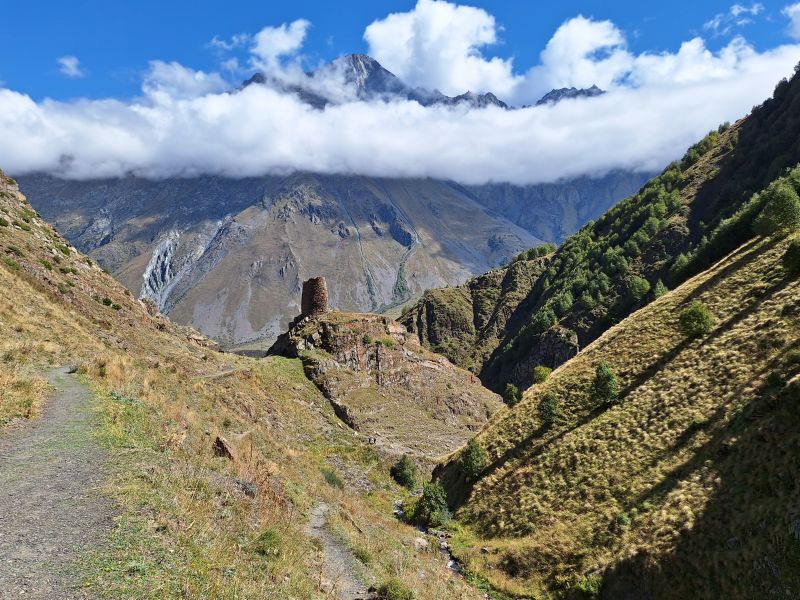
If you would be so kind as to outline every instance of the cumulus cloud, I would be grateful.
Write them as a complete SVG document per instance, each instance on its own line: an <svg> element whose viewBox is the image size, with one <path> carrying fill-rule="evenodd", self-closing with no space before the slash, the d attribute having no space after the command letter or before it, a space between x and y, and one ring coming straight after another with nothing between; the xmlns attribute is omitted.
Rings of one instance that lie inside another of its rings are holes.
<svg viewBox="0 0 800 600"><path fill-rule="evenodd" d="M71 78L81 78L86 76L86 71L81 67L79 59L75 56L71 55L65 55L57 59L57 63L59 64L59 72L66 77Z"/></svg>
<svg viewBox="0 0 800 600"><path fill-rule="evenodd" d="M486 59L481 52L481 48L498 43L498 27L493 16L481 9L434 0L419 0L414 9L404 13L393 13L383 19L375 21L367 27L364 36L369 46L369 53L387 68L409 84L439 90L446 94L457 95L469 90L477 92L491 91L499 95L508 95L520 79L512 73L512 61L496 57Z"/></svg>
<svg viewBox="0 0 800 600"><path fill-rule="evenodd" d="M607 95L515 110L433 106L426 108L412 101L398 99L362 102L342 90L342 77L335 67L325 70L311 82L331 95L339 93L338 102L318 110L301 101L295 94L268 86L252 85L240 90L217 73L197 71L176 63L153 62L144 80L140 97L134 100L35 101L23 93L0 88L0 166L14 174L44 171L71 178L112 177L133 174L154 178L214 174L238 177L304 171L395 177L434 177L468 183L504 181L520 184L546 182L582 175L599 175L614 169L649 171L660 169L718 123L738 118L769 95L778 79L790 74L800 58L800 45L786 45L759 53L739 36L718 52L711 52L700 37L687 41L673 53L631 53L622 32L613 23L577 17L562 24L542 51L540 64L510 80L515 96L534 98L544 88L596 83L610 90ZM267 34L244 43L254 58L282 73L293 73L308 24L267 28Z"/></svg>
<svg viewBox="0 0 800 600"><path fill-rule="evenodd" d="M164 103L180 99L201 96L205 94L222 92L230 86L218 73L207 73L188 68L176 62L151 61L149 70L143 80L142 88L145 95Z"/></svg>
<svg viewBox="0 0 800 600"><path fill-rule="evenodd" d="M783 14L789 18L790 22L788 32L791 37L796 40L800 40L800 2L786 6L783 10Z"/></svg>
<svg viewBox="0 0 800 600"><path fill-rule="evenodd" d="M296 54L302 46L311 23L304 19L298 19L291 23L275 27L265 27L254 36L251 51L251 63L253 67L263 71L273 71L279 67L281 58Z"/></svg>

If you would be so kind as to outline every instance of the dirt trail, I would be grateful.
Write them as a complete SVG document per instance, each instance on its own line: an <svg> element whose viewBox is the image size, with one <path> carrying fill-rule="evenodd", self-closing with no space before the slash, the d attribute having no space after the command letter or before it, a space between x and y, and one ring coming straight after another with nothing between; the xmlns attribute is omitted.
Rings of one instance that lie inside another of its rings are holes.
<svg viewBox="0 0 800 600"><path fill-rule="evenodd" d="M323 567L321 587L330 597L340 600L358 600L372 597L367 588L359 579L356 573L356 560L350 550L325 527L329 508L325 502L315 505L311 511L308 529L309 534L321 543L323 551Z"/></svg>
<svg viewBox="0 0 800 600"><path fill-rule="evenodd" d="M55 600L81 599L89 597L81 588L71 563L82 550L97 547L112 524L112 507L94 492L102 479L105 454L92 437L90 392L63 368L49 373L48 379L57 389L37 420L12 425L9 429L0 433L0 596L2 600L24 598Z"/></svg>

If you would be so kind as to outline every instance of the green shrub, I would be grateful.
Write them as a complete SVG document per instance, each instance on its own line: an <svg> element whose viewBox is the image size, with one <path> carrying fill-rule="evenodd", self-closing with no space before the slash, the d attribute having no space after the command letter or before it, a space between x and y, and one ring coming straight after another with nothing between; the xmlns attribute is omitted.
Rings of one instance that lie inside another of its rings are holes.
<svg viewBox="0 0 800 600"><path fill-rule="evenodd" d="M484 448L473 438L468 443L460 458L460 465L462 470L469 480L473 480L477 478L487 466L489 459L488 455Z"/></svg>
<svg viewBox="0 0 800 600"><path fill-rule="evenodd" d="M17 227L22 230L29 232L31 231L31 227L26 223L23 222L21 223L17 221L13 221L13 225Z"/></svg>
<svg viewBox="0 0 800 600"><path fill-rule="evenodd" d="M592 385L592 395L594 399L598 404L605 405L617 403L620 389L618 379L607 362L603 361L597 366L594 379Z"/></svg>
<svg viewBox="0 0 800 600"><path fill-rule="evenodd" d="M533 380L534 384L538 384L547 381L552 371L552 369L543 365L539 365L533 368Z"/></svg>
<svg viewBox="0 0 800 600"><path fill-rule="evenodd" d="M52 263L44 259L41 259L40 262L45 269L49 270L49 271L53 269Z"/></svg>
<svg viewBox="0 0 800 600"><path fill-rule="evenodd" d="M447 504L447 496L443 487L437 482L430 482L423 485L423 492L414 510L414 520L419 524L431 526L438 526L448 523L451 517Z"/></svg>
<svg viewBox="0 0 800 600"><path fill-rule="evenodd" d="M371 552L365 548L359 547L355 547L353 551L354 556L365 565L369 565L373 562L374 558Z"/></svg>
<svg viewBox="0 0 800 600"><path fill-rule="evenodd" d="M101 303L106 306L112 306L113 302L110 298L106 297L101 300Z"/></svg>
<svg viewBox="0 0 800 600"><path fill-rule="evenodd" d="M10 269L15 270L19 270L20 266L18 262L11 258L4 258L4 262Z"/></svg>
<svg viewBox="0 0 800 600"><path fill-rule="evenodd" d="M60 251L63 255L69 256L71 251L70 252L70 248L67 245L63 244L56 244L56 249Z"/></svg>
<svg viewBox="0 0 800 600"><path fill-rule="evenodd" d="M8 227L10 222L0 216L0 226L3 227Z"/></svg>
<svg viewBox="0 0 800 600"><path fill-rule="evenodd" d="M380 600L414 600L415 596L415 592L411 589L402 581L396 577L392 577L379 585L377 589L377 598Z"/></svg>
<svg viewBox="0 0 800 600"><path fill-rule="evenodd" d="M561 419L562 415L559 399L554 393L548 392L543 396L538 408L539 416L543 424L549 427L556 423Z"/></svg>
<svg viewBox="0 0 800 600"><path fill-rule="evenodd" d="M362 341L363 345L368 346L372 344L374 340L373 339L370 335L366 334L365 333L362 337Z"/></svg>
<svg viewBox="0 0 800 600"><path fill-rule="evenodd" d="M399 484L408 489L412 489L416 486L418 478L417 468L414 462L410 459L408 455L404 455L396 464L392 466L390 473L394 480Z"/></svg>
<svg viewBox="0 0 800 600"><path fill-rule="evenodd" d="M323 468L321 471L324 479L330 486L341 490L344 486L343 482L339 475L333 470L328 468Z"/></svg>
<svg viewBox="0 0 800 600"><path fill-rule="evenodd" d="M796 238L790 242L790 243L782 258L782 263L788 274L793 276L799 274L800 274L800 238Z"/></svg>
<svg viewBox="0 0 800 600"><path fill-rule="evenodd" d="M758 235L767 236L775 233L792 230L800 227L800 198L792 185L783 179L767 187L762 196L766 198L766 203L761 213L757 218L753 226L754 230Z"/></svg>
<svg viewBox="0 0 800 600"><path fill-rule="evenodd" d="M638 302L644 298L650 290L651 286L647 280L638 276L633 276L630 280L628 286L630 294L634 301Z"/></svg>
<svg viewBox="0 0 800 600"><path fill-rule="evenodd" d="M681 328L688 337L693 338L708 334L712 330L716 323L716 319L708 308L702 302L696 301L680 313L679 320Z"/></svg>
<svg viewBox="0 0 800 600"><path fill-rule="evenodd" d="M653 288L653 294L654 298L659 298L665 294L670 290L666 287L660 278L656 283Z"/></svg>
<svg viewBox="0 0 800 600"><path fill-rule="evenodd" d="M273 528L268 528L263 531L256 539L253 544L253 550L255 553L265 557L272 556L276 556L280 554L281 549L283 542L280 532Z"/></svg>
<svg viewBox="0 0 800 600"><path fill-rule="evenodd" d="M522 396L521 392L517 386L511 383L507 383L503 395L503 399L505 403L509 406L515 406L521 400Z"/></svg>

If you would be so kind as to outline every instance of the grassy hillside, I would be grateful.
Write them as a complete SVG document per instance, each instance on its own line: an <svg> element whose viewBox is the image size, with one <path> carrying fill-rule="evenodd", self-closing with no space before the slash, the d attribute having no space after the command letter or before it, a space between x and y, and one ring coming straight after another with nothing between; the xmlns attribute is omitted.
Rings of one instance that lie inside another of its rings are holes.
<svg viewBox="0 0 800 600"><path fill-rule="evenodd" d="M452 501L462 503L456 515L467 527L461 534L462 558L500 588L520 595L625 598L716 598L797 597L800 592L800 547L798 543L800 480L796 461L800 437L800 280L782 265L790 240L781 236L751 240L712 267L622 321L557 370L547 380L528 389L519 405L495 420L476 438L489 455L488 465L476 482L466 482L455 459L438 471ZM710 333L689 338L680 325L680 314L695 301L709 308L715 323ZM594 385L597 369L605 363L618 378L617 399L599 397Z"/></svg>
<svg viewBox="0 0 800 600"><path fill-rule="evenodd" d="M540 363L553 368L572 355L565 352L539 353L540 347L552 345L553 331L566 340L573 331L581 348L589 344L607 329L654 298L657 289L675 287L744 243L750 237L749 220L742 219L739 226L728 221L754 194L800 160L800 76L778 84L773 97L733 126L723 125L690 149L682 160L669 166L662 174L645 185L640 192L622 202L569 238L547 262L543 273L532 284L527 295L507 319L502 338L493 340L480 353L492 352L486 359L451 351L447 356L479 372L485 384L499 391L509 380L525 388L533 382L533 369ZM403 323L417 331L423 343L436 346L423 323L438 321L441 312L429 293L406 317ZM466 328L447 330L452 347L470 343L472 333ZM468 321L476 303L466 302L458 313L463 321ZM490 292L502 298L503 290L496 284Z"/></svg>
<svg viewBox="0 0 800 600"><path fill-rule="evenodd" d="M33 417L49 392L41 374L53 365L76 364L80 377L94 389L98 424L97 436L109 450L109 476L101 488L113 501L119 518L106 547L87 549L78 568L89 590L102 598L323 598L321 553L307 529L311 507L320 501L329 504L328 527L334 539L355 556L365 582L377 584L394 576L420 598L477 597L464 582L451 576L437 548L415 550L416 529L398 523L391 514L394 500L404 494L388 477L389 465L339 421L328 402L305 376L300 361L274 357L262 362L216 352L206 339L189 329L178 327L137 301L92 261L75 250L30 208L12 180L0 174L0 349L3 365L0 385L0 428L11 419ZM218 456L213 449L218 436L228 440L234 457Z"/></svg>

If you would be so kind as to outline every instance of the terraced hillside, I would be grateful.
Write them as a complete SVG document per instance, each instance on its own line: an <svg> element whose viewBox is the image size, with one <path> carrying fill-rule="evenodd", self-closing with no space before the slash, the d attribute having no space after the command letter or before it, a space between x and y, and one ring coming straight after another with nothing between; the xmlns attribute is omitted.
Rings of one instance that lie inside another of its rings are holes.
<svg viewBox="0 0 800 600"><path fill-rule="evenodd" d="M388 476L389 464L336 417L328 401L305 376L300 361L276 357L261 361L219 353L208 339L157 314L153 306L137 300L93 261L70 245L34 212L11 179L0 173L0 388L0 432L37 415L52 391L43 374L55 366L75 365L81 381L92 388L91 409L98 415L93 433L107 453L107 477L100 486L115 514L114 528L103 546L83 549L69 569L81 583L81 591L103 598L328 598L339 594L343 581L416 592L418 598L479 597L464 581L453 577L437 547L415 542L421 533L396 521L391 508L405 494ZM4 523L4 535L25 536L16 523Z"/></svg>
<svg viewBox="0 0 800 600"><path fill-rule="evenodd" d="M479 373L486 386L500 391L508 381L525 388L533 382L533 368L539 364L555 368L575 352L540 352L557 341L577 340L577 347L584 347L613 325L652 299L657 291L676 286L744 243L749 234L748 225L728 221L754 194L800 160L800 81L797 75L790 81L783 81L777 86L773 97L733 126L723 125L689 150L681 161L675 163L633 195L569 238L546 263L540 276L524 283L529 293L520 300L517 289L507 303L504 298L506 275L495 275L496 285L487 285L480 297L495 296L498 303L513 307L503 327L489 337L478 355L466 355L436 342L442 338L450 338L449 347L456 348L473 343L470 327L446 327L446 323L472 322L474 330L481 330L479 301L468 299L459 305L449 305L442 311L430 292L404 316L403 323L418 334L423 343L444 352L453 360ZM445 325L431 336L433 321ZM476 285L474 280L461 289L467 290Z"/></svg>

